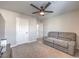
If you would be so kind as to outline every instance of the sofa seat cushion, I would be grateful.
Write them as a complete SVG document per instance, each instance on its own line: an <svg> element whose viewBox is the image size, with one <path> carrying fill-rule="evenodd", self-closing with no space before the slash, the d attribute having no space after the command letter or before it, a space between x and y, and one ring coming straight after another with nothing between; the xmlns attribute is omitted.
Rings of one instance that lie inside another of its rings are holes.
<svg viewBox="0 0 79 59"><path fill-rule="evenodd" d="M58 39L54 39L53 43L62 47L67 48L68 46L69 41L62 40Z"/></svg>
<svg viewBox="0 0 79 59"><path fill-rule="evenodd" d="M55 38L49 37L45 39L43 39L49 42L53 43L53 40L58 40Z"/></svg>

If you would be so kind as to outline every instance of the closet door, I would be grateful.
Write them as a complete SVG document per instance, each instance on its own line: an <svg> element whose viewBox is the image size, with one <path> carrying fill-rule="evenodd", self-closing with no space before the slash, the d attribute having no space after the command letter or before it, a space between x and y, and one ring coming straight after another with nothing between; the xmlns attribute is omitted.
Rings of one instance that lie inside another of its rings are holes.
<svg viewBox="0 0 79 59"><path fill-rule="evenodd" d="M22 17L18 17L16 20L16 38L17 44L20 44L25 43L29 41L29 20L26 18Z"/></svg>

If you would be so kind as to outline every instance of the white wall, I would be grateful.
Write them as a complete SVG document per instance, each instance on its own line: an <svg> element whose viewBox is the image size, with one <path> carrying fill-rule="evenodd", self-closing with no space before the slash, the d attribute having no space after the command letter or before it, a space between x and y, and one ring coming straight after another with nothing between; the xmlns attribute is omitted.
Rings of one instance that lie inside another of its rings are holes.
<svg viewBox="0 0 79 59"><path fill-rule="evenodd" d="M67 32L73 32L77 33L77 48L79 48L79 11L76 11L68 13L58 16L49 18L44 20L44 35L48 35L46 34L50 31L54 31Z"/></svg>
<svg viewBox="0 0 79 59"><path fill-rule="evenodd" d="M0 16L0 39L4 39L5 37L5 21L1 15Z"/></svg>
<svg viewBox="0 0 79 59"><path fill-rule="evenodd" d="M43 36L43 25L42 21L38 19L38 27L37 29L38 31L37 30L38 38L42 38Z"/></svg>
<svg viewBox="0 0 79 59"><path fill-rule="evenodd" d="M5 21L5 37L7 40L7 42L11 44L11 45L16 44L16 18L17 14L13 12L7 10L1 9L0 8L0 12L3 17Z"/></svg>
<svg viewBox="0 0 79 59"><path fill-rule="evenodd" d="M5 37L6 38L8 43L10 43L12 45L18 44L16 43L16 19L17 17L22 17L23 16L26 17L28 20L31 19L31 22L34 20L36 22L36 18L30 16L24 15L24 14L16 13L16 12L13 12L8 10L0 9L0 12L3 17L5 21ZM37 23L31 25L32 28L32 25L35 25ZM36 26L33 26L33 27L36 27ZM34 30L35 28L33 28ZM37 34L34 34L37 35ZM36 32L35 32L36 33Z"/></svg>
<svg viewBox="0 0 79 59"><path fill-rule="evenodd" d="M36 40L37 38L37 19L33 18L30 18L29 21L29 40L32 41Z"/></svg>

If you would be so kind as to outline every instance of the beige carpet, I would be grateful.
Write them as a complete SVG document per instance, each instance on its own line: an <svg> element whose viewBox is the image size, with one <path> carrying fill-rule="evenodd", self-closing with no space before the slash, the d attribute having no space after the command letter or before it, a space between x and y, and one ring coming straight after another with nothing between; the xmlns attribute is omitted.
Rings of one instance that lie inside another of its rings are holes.
<svg viewBox="0 0 79 59"><path fill-rule="evenodd" d="M73 57L69 55L60 51L55 49L43 44L43 43L39 41L40 42L35 42L28 44L30 43L23 44L12 48L12 57L15 58L59 58L57 57L64 58L62 57L66 58L70 58Z"/></svg>

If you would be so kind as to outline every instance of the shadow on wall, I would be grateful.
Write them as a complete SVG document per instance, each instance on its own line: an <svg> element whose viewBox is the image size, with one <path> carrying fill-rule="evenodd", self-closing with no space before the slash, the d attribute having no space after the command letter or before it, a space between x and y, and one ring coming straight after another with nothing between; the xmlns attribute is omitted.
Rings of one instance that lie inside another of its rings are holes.
<svg viewBox="0 0 79 59"><path fill-rule="evenodd" d="M5 21L2 15L0 13L0 39L4 39L5 37Z"/></svg>

